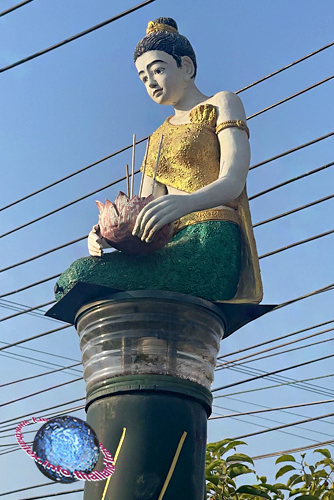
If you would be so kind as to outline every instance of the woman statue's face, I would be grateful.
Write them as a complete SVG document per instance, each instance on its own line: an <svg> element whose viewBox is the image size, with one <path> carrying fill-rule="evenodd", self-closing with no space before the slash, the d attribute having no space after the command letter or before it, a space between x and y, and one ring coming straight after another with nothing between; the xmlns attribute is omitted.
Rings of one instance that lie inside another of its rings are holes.
<svg viewBox="0 0 334 500"><path fill-rule="evenodd" d="M148 51L143 54L137 59L135 64L140 78L144 84L149 95L157 104L174 105L182 99L187 88L193 72L191 61L188 57L182 58L182 67L178 67L174 58L165 52L161 51Z"/></svg>

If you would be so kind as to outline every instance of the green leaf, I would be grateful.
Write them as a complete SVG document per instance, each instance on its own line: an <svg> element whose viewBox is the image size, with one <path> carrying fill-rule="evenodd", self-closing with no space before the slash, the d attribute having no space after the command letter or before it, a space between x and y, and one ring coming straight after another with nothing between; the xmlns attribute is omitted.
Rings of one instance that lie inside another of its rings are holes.
<svg viewBox="0 0 334 500"><path fill-rule="evenodd" d="M286 490L290 490L290 488L286 485L282 483L274 483L276 484L272 485L278 489L283 490L281 489ZM297 474L294 476L298 476ZM293 477L292 475L290 479Z"/></svg>
<svg viewBox="0 0 334 500"><path fill-rule="evenodd" d="M261 486L262 487L278 495L278 488L272 485L264 483L262 483Z"/></svg>
<svg viewBox="0 0 334 500"><path fill-rule="evenodd" d="M275 479L277 479L286 473L292 470L297 470L291 465L287 465L283 467L276 473Z"/></svg>
<svg viewBox="0 0 334 500"><path fill-rule="evenodd" d="M296 494L305 493L309 490L308 489L307 487L302 487L300 488L292 489L289 495L289 497L296 495Z"/></svg>
<svg viewBox="0 0 334 500"><path fill-rule="evenodd" d="M228 472L231 479L233 479L233 478L243 474L252 473L253 471L246 466L240 465L234 465L229 467L229 471Z"/></svg>
<svg viewBox="0 0 334 500"><path fill-rule="evenodd" d="M299 482L302 482L303 480L302 476L298 474L294 474L288 479L287 484L287 486L293 486L291 485L295 484Z"/></svg>
<svg viewBox="0 0 334 500"><path fill-rule="evenodd" d="M261 489L252 486L246 485L242 486L240 486L236 491L236 493L251 495L257 496L271 500L271 497Z"/></svg>
<svg viewBox="0 0 334 500"><path fill-rule="evenodd" d="M206 480L212 483L217 486L219 482L219 477L217 476L206 476Z"/></svg>
<svg viewBox="0 0 334 500"><path fill-rule="evenodd" d="M330 454L329 450L324 448L325 449L318 449L314 450L314 454L316 452L320 453L324 456L328 458L331 458L331 454Z"/></svg>
<svg viewBox="0 0 334 500"><path fill-rule="evenodd" d="M205 469L206 474L207 473L211 471L213 468L218 467L220 466L222 461L220 460L216 460L212 461Z"/></svg>
<svg viewBox="0 0 334 500"><path fill-rule="evenodd" d="M234 454L226 458L226 462L239 461L243 461L251 463L253 466L254 464L254 463L252 459L248 456L244 454L240 453L236 454Z"/></svg>
<svg viewBox="0 0 334 500"><path fill-rule="evenodd" d="M281 462L285 462L289 461L296 462L295 458L291 455L287 454L285 454L281 456L276 460L275 464L277 464Z"/></svg>

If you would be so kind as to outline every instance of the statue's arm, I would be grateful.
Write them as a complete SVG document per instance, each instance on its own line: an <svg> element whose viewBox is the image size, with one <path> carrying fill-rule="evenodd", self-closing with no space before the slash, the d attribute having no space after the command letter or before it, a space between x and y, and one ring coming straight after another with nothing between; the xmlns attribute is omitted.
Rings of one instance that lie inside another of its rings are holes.
<svg viewBox="0 0 334 500"><path fill-rule="evenodd" d="M246 131L235 127L224 128L218 135L218 139L220 144L220 172L218 180L189 195L192 199L192 205L197 207L195 210L204 210L228 203L238 197L241 193L245 185L250 162L250 148L248 138ZM246 118L243 104L238 96L230 92L221 92L216 95L217 101L218 114L217 125L221 124L230 120L241 120L246 123Z"/></svg>

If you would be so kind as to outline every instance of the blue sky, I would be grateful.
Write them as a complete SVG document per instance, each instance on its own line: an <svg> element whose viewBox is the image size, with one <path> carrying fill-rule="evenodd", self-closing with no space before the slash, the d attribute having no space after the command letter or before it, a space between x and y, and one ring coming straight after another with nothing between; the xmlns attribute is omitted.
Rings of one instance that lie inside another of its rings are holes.
<svg viewBox="0 0 334 500"><path fill-rule="evenodd" d="M152 4L78 40L0 75L1 157L1 207L130 144L134 132L139 140L154 131L173 110L151 102L137 76L133 61L133 51L137 42L144 36L147 22L159 16L173 17L193 45L198 61L197 85L204 94L211 95L222 90L236 91L286 65L331 42L334 7L332 1L272 0L234 1L158 0ZM37 0L0 19L0 68L101 22L134 5L128 0L47 0ZM333 80L250 120L252 165L328 133L333 129ZM265 303L281 303L334 282L331 259L333 234L261 260ZM10 235L0 239L1 269L87 234L99 216L94 199L115 198L119 189L126 190L123 182ZM130 150L0 213L1 234L72 201L123 176L126 163L132 162ZM244 328L222 342L220 355L332 319L332 292L326 292L271 313ZM240 94L248 116L332 75L333 47ZM332 229L333 200L331 200L254 229L259 255ZM334 171L332 167L251 201L252 218L255 223L333 193ZM247 185L250 196L281 182L333 161L333 137L250 171ZM75 260L88 254L84 241L0 274L0 295L63 271ZM298 447L331 439L333 418L285 430L296 435L273 432L248 439L247 453L252 456ZM262 415L276 422L246 416L242 421L230 418L208 422L208 442L261 430L260 424L270 427L334 411L334 405L328 404L293 410L301 416L278 412ZM327 399L321 395L289 386L230 396L239 399L219 398L215 403L234 412L258 409L253 405L280 406ZM45 361L67 366L71 361L19 348L2 352L0 384L53 369ZM85 396L85 385L80 381L0 408L0 422ZM46 482L32 461L21 450L1 456L0 493ZM0 341L13 342L61 326L59 322L26 314L0 323ZM77 335L73 327L22 345L52 354L81 360ZM332 353L332 341L247 365L268 372ZM0 388L0 402L6 402L75 378L77 374L73 372L59 373ZM54 280L5 298L31 307L53 300ZM282 374L298 380L333 373L330 359ZM214 387L245 379L246 375L231 370L217 371ZM259 473L273 479L273 458L256 463ZM229 393L267 386L274 383L265 379L235 387ZM71 487L59 485L25 492L25 496L40 495ZM27 363L25 358L5 357L4 353L31 356L44 362L43 367ZM331 390L334 379L328 378L313 383ZM138 168L144 152L144 145L139 145L136 152ZM14 442L15 437L1 438L11 432L0 434L0 444ZM0 0L0 11L18 2ZM12 313L1 307L1 318ZM317 339L330 339L330 331ZM78 493L69 496L73 500L83 497ZM74 414L84 419L86 414L82 411ZM221 408L213 408L216 413L225 413ZM135 190L140 186L137 175Z"/></svg>

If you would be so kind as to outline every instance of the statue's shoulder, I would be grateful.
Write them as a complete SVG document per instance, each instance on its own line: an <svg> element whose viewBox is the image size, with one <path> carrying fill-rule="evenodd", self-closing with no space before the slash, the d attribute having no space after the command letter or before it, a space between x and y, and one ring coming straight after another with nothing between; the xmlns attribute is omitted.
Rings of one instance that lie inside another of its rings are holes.
<svg viewBox="0 0 334 500"><path fill-rule="evenodd" d="M219 122L232 119L233 120L240 119L245 121L246 117L244 107L242 102L238 95L232 92L228 91L222 91L217 93L211 98L211 102L217 107L218 115L218 120Z"/></svg>

